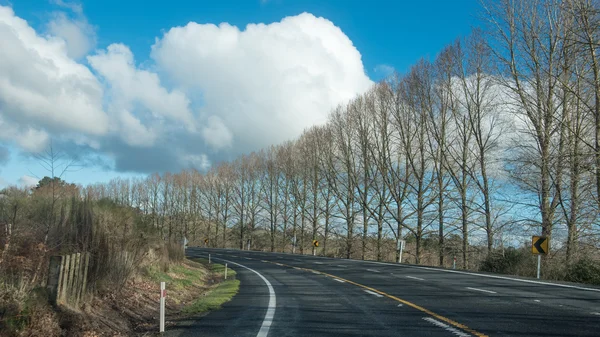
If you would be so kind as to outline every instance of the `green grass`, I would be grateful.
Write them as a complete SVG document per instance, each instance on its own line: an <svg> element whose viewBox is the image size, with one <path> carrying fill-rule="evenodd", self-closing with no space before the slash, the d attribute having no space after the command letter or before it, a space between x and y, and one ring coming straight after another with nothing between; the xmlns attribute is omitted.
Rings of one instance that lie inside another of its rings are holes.
<svg viewBox="0 0 600 337"><path fill-rule="evenodd" d="M203 283L204 281L205 272L200 269L191 269L185 265L175 265L170 267L168 273L155 266L147 267L146 272L147 276L152 280L156 282L166 282L172 290L181 290L191 286L194 284ZM193 263L187 262L193 267ZM172 275L176 275L176 277L170 276Z"/></svg>
<svg viewBox="0 0 600 337"><path fill-rule="evenodd" d="M208 260L204 259L193 259L195 260L185 262L185 264L171 266L168 272L165 272L158 267L154 266L146 268L146 276L154 282L167 282L167 288L172 290L185 292L186 289L196 284L205 286L207 274L206 269L213 275L207 275L210 277L218 276L217 280L224 278L225 265L212 263L208 265ZM236 272L228 267L227 275L227 279L208 290L206 294L196 299L190 304L183 308L182 312L185 314L196 314L219 309L223 303L230 301L239 289L239 280L235 280ZM175 303L179 303L180 299L171 297ZM199 268L201 264L205 269Z"/></svg>
<svg viewBox="0 0 600 337"><path fill-rule="evenodd" d="M220 309L221 305L231 300L234 295L239 291L239 280L233 279L229 279L222 282L215 288L202 297L194 301L194 302L183 309L183 313L190 314L197 314L209 311Z"/></svg>
<svg viewBox="0 0 600 337"><path fill-rule="evenodd" d="M203 264L206 267L212 272L222 276L224 275L225 266L226 265L222 264L213 263L214 259L211 264L208 263L208 259L200 258L196 259L193 259L193 261ZM227 274L228 278L233 277L237 274L236 273L231 267L232 266L228 266L228 269Z"/></svg>

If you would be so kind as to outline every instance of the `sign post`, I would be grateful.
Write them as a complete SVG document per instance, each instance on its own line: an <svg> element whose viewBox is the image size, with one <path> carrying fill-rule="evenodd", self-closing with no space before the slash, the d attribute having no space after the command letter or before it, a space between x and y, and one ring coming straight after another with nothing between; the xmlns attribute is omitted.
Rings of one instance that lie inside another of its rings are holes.
<svg viewBox="0 0 600 337"><path fill-rule="evenodd" d="M165 303L166 295L165 282L161 282L160 288L161 286L160 303L160 331L162 334L165 330Z"/></svg>
<svg viewBox="0 0 600 337"><path fill-rule="evenodd" d="M541 255L547 255L549 251L548 245L548 241L547 237L541 236L532 236L532 254L537 255L537 279L541 278L540 277L541 263Z"/></svg>

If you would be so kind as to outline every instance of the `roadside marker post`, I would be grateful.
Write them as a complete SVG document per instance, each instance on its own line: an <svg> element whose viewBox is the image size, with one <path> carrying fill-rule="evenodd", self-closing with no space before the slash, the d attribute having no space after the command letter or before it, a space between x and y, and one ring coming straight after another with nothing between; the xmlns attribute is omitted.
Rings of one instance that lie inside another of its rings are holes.
<svg viewBox="0 0 600 337"><path fill-rule="evenodd" d="M541 255L547 255L549 252L549 245L548 238L543 236L532 236L532 254L537 255L537 279L540 279L541 263Z"/></svg>
<svg viewBox="0 0 600 337"><path fill-rule="evenodd" d="M209 254L208 257L208 263L211 264L211 254Z"/></svg>
<svg viewBox="0 0 600 337"><path fill-rule="evenodd" d="M228 265L226 262L225 267L224 279L226 280L227 278L227 273Z"/></svg>
<svg viewBox="0 0 600 337"><path fill-rule="evenodd" d="M398 240L398 246L397 248L399 252L399 256L398 263L402 263L402 256L405 244L405 240Z"/></svg>
<svg viewBox="0 0 600 337"><path fill-rule="evenodd" d="M165 303L166 295L165 282L161 282L160 286L161 290L160 299L160 331L162 334L165 330Z"/></svg>

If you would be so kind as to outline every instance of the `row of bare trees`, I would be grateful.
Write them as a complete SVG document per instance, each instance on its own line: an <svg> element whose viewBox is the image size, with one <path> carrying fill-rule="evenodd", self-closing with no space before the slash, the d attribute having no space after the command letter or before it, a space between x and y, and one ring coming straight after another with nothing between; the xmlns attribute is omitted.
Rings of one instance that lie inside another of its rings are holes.
<svg viewBox="0 0 600 337"><path fill-rule="evenodd" d="M448 256L458 254L463 268L473 267L469 254L476 245L488 253L497 247L522 244L526 234L541 234L552 238L553 246L571 262L582 245L597 246L599 232L600 190L600 66L597 54L600 30L599 3L586 0L506 0L483 4L488 27L446 46L433 61L421 59L405 74L396 74L374 85L369 91L333 109L326 124L307 129L298 139L242 156L231 162L217 165L205 173L186 171L176 174L153 175L144 180L118 181L89 188L100 197L108 197L140 208L166 236L185 235L220 247L234 244L241 247L316 253L311 240L321 240L321 253L381 260L392 250L397 261L399 240L411 242L413 262L446 265ZM424 240L435 241L436 260L423 261ZM461 246L446 244L449 237L461 237Z"/></svg>

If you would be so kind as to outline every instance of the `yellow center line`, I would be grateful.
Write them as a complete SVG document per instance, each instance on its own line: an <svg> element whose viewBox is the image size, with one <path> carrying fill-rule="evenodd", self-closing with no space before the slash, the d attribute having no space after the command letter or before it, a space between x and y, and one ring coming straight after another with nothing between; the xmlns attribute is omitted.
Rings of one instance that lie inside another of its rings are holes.
<svg viewBox="0 0 600 337"><path fill-rule="evenodd" d="M261 261L264 262L292 268L296 269L315 273L319 273L326 276L339 279L354 285L377 293L411 307L429 315L445 322L457 328L461 329L478 337L488 337L488 336L470 328L463 324L457 322L449 318L442 316L416 304L389 294L371 287L337 276L323 272L301 267L297 267L279 263L263 260Z"/></svg>

